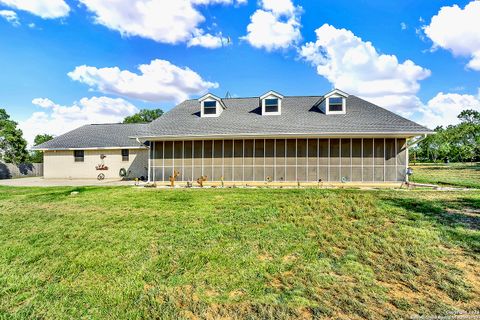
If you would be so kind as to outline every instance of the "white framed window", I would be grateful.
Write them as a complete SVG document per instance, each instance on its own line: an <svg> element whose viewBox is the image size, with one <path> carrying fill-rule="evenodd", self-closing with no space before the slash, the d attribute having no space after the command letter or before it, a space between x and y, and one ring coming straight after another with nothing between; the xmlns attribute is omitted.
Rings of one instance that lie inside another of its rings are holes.
<svg viewBox="0 0 480 320"><path fill-rule="evenodd" d="M268 98L270 99L265 99L265 113L278 113L279 111L279 99L277 98Z"/></svg>
<svg viewBox="0 0 480 320"><path fill-rule="evenodd" d="M212 94L206 94L206 95L199 99L200 105L200 116L203 117L218 117L226 107L222 100L218 97Z"/></svg>
<svg viewBox="0 0 480 320"><path fill-rule="evenodd" d="M324 94L324 98L318 106L321 111L328 115L331 114L335 115L336 114L346 114L347 110L347 104L346 102L349 95L341 90L335 89L325 95Z"/></svg>
<svg viewBox="0 0 480 320"><path fill-rule="evenodd" d="M269 92L260 97L261 103L262 115L280 115L281 113L282 102L283 96L273 91L269 91Z"/></svg>
<svg viewBox="0 0 480 320"><path fill-rule="evenodd" d="M329 100L328 104L328 108L329 112L343 112L343 107L344 103L343 102L344 98L340 97L331 97L327 99Z"/></svg>

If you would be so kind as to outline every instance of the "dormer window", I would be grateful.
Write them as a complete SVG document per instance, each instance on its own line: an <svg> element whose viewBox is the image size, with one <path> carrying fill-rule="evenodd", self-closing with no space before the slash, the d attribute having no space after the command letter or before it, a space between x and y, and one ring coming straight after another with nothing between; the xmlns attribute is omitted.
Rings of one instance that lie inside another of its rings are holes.
<svg viewBox="0 0 480 320"><path fill-rule="evenodd" d="M204 114L207 115L216 115L217 111L217 102L215 101L205 101L204 104L203 109L204 107Z"/></svg>
<svg viewBox="0 0 480 320"><path fill-rule="evenodd" d="M327 115L331 114L335 115L336 114L346 114L347 104L346 102L348 97L348 94L340 90L336 89L326 94L318 105L318 108Z"/></svg>
<svg viewBox="0 0 480 320"><path fill-rule="evenodd" d="M330 97L329 100L329 112L339 112L343 111L343 99L345 98L337 97Z"/></svg>
<svg viewBox="0 0 480 320"><path fill-rule="evenodd" d="M279 111L279 102L278 98L273 98L269 99L265 99L265 112L268 113L278 113Z"/></svg>
<svg viewBox="0 0 480 320"><path fill-rule="evenodd" d="M284 97L280 94L274 91L270 91L260 97L261 108L262 110L262 115L281 115L282 100Z"/></svg>
<svg viewBox="0 0 480 320"><path fill-rule="evenodd" d="M216 117L220 116L220 115L226 107L221 98L218 97L212 94L206 94L206 95L202 97L199 99L200 105L200 116L203 117Z"/></svg>

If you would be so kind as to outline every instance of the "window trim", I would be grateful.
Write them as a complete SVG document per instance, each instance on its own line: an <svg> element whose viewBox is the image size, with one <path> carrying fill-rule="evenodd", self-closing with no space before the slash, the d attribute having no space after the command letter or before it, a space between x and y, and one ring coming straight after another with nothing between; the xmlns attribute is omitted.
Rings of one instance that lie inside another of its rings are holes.
<svg viewBox="0 0 480 320"><path fill-rule="evenodd" d="M130 160L129 161L129 156L130 154L129 149L123 149L121 150L122 162L129 162ZM124 153L126 150L126 156Z"/></svg>
<svg viewBox="0 0 480 320"><path fill-rule="evenodd" d="M83 150L74 150L73 153L74 158L74 162L84 162L85 158L85 151ZM77 155L79 153L82 155Z"/></svg>

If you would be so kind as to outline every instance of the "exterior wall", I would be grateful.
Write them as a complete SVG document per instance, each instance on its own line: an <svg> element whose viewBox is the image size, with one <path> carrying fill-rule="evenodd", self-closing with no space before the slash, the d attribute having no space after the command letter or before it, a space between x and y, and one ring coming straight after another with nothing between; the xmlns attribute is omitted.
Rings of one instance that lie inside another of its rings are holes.
<svg viewBox="0 0 480 320"><path fill-rule="evenodd" d="M148 172L148 150L144 149L129 149L129 161L122 161L121 149L110 150L84 150L84 162L74 162L74 150L50 151L44 151L44 178L49 179L96 179L99 173L104 173L106 179L120 179L119 170L124 167L129 173L128 177L133 178L142 176L146 177ZM99 156L103 154L107 156L103 161L105 165L109 167L109 170L96 171L95 167L103 162Z"/></svg>
<svg viewBox="0 0 480 320"><path fill-rule="evenodd" d="M307 182L326 181L387 182L404 181L407 162L406 138L347 138L329 139L305 138L303 139L259 139L184 141L160 141L152 142L150 169L151 181L168 181L174 170L180 171L179 181L192 181L203 175L207 176L209 181L220 181L222 176L225 181L265 181L269 178L273 181Z"/></svg>

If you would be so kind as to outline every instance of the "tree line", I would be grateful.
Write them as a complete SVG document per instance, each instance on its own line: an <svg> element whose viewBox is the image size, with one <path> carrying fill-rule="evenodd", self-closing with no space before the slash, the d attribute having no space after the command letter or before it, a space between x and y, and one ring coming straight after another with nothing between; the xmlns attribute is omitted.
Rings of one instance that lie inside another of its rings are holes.
<svg viewBox="0 0 480 320"><path fill-rule="evenodd" d="M446 127L439 126L434 130L437 134L430 135L410 149L410 161L427 162L469 162L480 161L480 112L473 110L464 110L458 116L460 123L456 125L450 125Z"/></svg>
<svg viewBox="0 0 480 320"><path fill-rule="evenodd" d="M12 120L6 110L0 108L0 162L17 164L26 163L43 163L43 152L35 150L33 151L28 151L27 146L27 141L24 139L22 130L18 127L18 123ZM160 109L142 109L136 114L125 118L123 123L148 123L163 115L163 111ZM48 134L39 134L34 139L34 147L53 139L55 136Z"/></svg>

